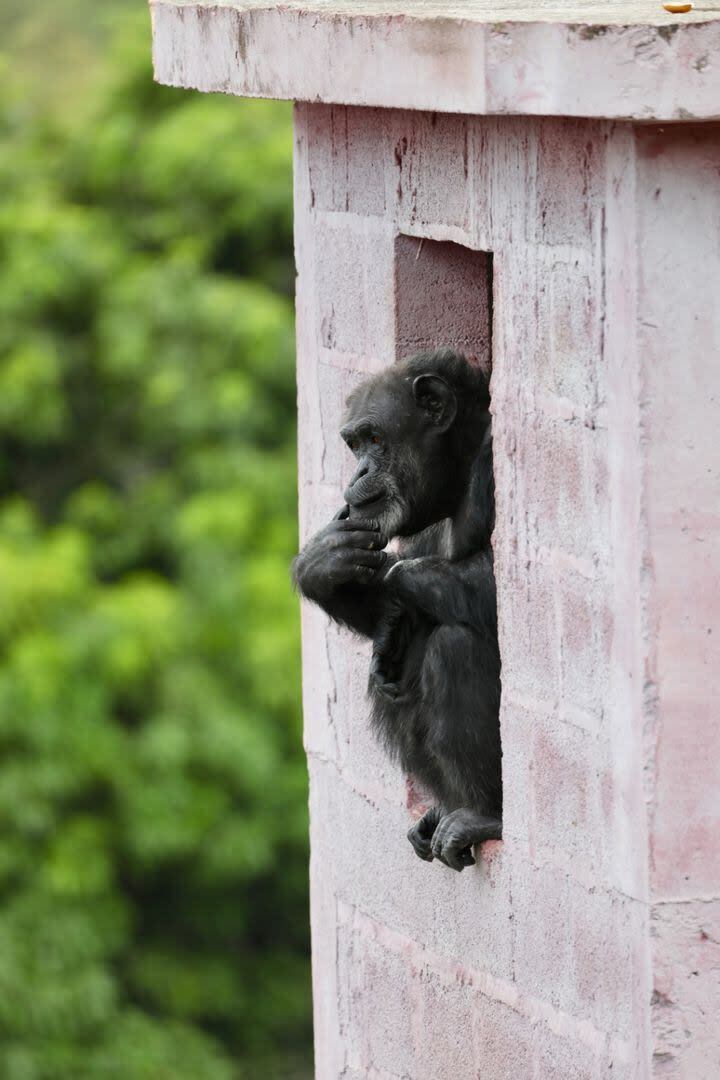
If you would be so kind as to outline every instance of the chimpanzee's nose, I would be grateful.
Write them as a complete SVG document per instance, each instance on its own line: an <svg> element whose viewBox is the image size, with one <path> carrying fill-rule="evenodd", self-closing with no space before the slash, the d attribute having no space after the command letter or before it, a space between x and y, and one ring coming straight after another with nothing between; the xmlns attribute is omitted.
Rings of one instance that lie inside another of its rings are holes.
<svg viewBox="0 0 720 1080"><path fill-rule="evenodd" d="M345 501L351 505L360 505L367 494L368 479L370 471L370 463L366 461L359 463L355 473L354 473L344 494Z"/></svg>

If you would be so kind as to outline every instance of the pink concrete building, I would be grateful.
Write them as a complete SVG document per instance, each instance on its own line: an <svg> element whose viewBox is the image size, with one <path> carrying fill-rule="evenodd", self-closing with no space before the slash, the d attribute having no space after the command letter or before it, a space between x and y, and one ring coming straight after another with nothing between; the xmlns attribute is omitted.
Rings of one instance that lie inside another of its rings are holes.
<svg viewBox="0 0 720 1080"><path fill-rule="evenodd" d="M317 1077L321 1080L508 1080L651 1077L718 1080L720 1062L720 125L720 10L668 16L654 0L520 6L512 0L263 0L153 0L157 79L177 86L296 100L295 150L300 489L303 534L334 513L351 464L336 432L344 398L357 380L421 346L456 345L491 362L498 522L494 538L503 672L502 723L505 838L462 875L419 861L403 838L411 814L405 780L387 761L369 733L364 692L369 651L313 608L304 610L304 698L311 787L313 947Z"/></svg>

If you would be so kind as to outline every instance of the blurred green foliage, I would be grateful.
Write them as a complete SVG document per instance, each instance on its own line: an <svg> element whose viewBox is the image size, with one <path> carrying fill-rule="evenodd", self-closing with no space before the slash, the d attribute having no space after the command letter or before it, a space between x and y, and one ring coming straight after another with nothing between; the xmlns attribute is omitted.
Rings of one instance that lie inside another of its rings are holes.
<svg viewBox="0 0 720 1080"><path fill-rule="evenodd" d="M286 570L296 544L291 234L290 115L285 105L199 96L157 87L151 81L147 17L120 19L80 122L51 102L30 105L7 64L0 88L0 1073L3 1080L106 1078L126 1080L207 1080L308 1075L310 1007L307 930L306 778L300 738L297 612Z"/></svg>

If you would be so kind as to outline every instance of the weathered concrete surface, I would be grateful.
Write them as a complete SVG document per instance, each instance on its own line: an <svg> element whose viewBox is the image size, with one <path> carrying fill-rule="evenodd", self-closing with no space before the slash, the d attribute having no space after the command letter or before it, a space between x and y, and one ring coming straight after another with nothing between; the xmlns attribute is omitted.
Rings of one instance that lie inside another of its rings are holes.
<svg viewBox="0 0 720 1080"><path fill-rule="evenodd" d="M557 115L665 121L720 118L720 8L701 8L686 15L668 15L658 0L637 0L627 3L520 3L488 0L378 3L366 0L151 0L154 29L154 59L157 80L168 84L243 95L476 114Z"/></svg>
<svg viewBox="0 0 720 1080"><path fill-rule="evenodd" d="M302 532L305 536L333 513L352 463L335 431L345 396L358 379L433 339L438 327L487 349L487 257L493 252L493 396L498 522L495 538L503 677L505 840L462 876L418 862L404 838L409 819L405 783L371 739L364 693L367 649L310 608L304 611L306 740L311 772L313 934L318 1078L498 1080L620 1077L713 1080L720 1074L720 819L718 675L720 532L720 318L713 298L720 275L720 140L714 126L656 129L573 120L484 119L300 104L296 114L296 232ZM447 315L451 266L461 266L455 317Z"/></svg>
<svg viewBox="0 0 720 1080"><path fill-rule="evenodd" d="M720 10L667 17L656 0L602 4L340 0L154 2L155 64L160 81L232 93L301 99L296 112L296 221L300 499L303 537L331 517L353 465L336 433L344 399L359 379L423 345L458 344L492 365L498 523L494 539L503 673L502 725L506 839L485 849L480 864L460 876L417 860L403 837L418 800L369 735L365 689L368 649L308 606L303 610L305 738L311 774L313 959L318 1080L650 1080L716 1080L720 1075L720 508L720 126L711 123L639 124L633 122L720 117Z"/></svg>
<svg viewBox="0 0 720 1080"><path fill-rule="evenodd" d="M399 235L395 242L395 349L400 357L430 348L441 341L475 361L489 374L491 366L492 306L492 256L454 243L434 241L421 237ZM428 295L433 297L432 303L428 303Z"/></svg>

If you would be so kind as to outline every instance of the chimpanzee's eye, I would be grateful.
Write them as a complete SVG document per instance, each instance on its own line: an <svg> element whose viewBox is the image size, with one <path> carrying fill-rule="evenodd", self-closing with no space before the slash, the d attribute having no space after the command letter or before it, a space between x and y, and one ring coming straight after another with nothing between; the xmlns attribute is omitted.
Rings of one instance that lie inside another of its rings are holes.
<svg viewBox="0 0 720 1080"><path fill-rule="evenodd" d="M379 435L373 435L371 439L372 443L377 446L378 445L382 445L383 440L382 439Z"/></svg>
<svg viewBox="0 0 720 1080"><path fill-rule="evenodd" d="M347 444L349 448L352 452L356 451L359 445L358 440L354 438L347 439Z"/></svg>

